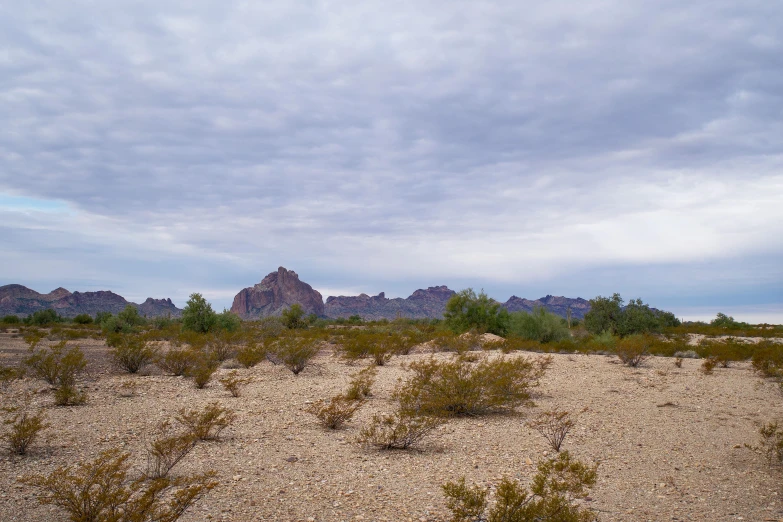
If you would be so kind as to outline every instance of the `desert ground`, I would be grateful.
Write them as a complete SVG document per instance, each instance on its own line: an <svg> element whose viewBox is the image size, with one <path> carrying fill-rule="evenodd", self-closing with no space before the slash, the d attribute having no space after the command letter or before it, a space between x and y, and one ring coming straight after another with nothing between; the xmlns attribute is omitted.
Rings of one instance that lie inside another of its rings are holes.
<svg viewBox="0 0 783 522"><path fill-rule="evenodd" d="M376 413L393 411L390 396L399 379L406 379L405 363L432 355L424 353L396 357L379 369L372 396L345 429L332 432L321 427L314 416L304 411L314 401L344 392L351 377L368 362L348 364L331 350L324 349L299 376L266 361L238 373L253 378L238 399L231 396L216 380L231 369L221 368L206 389L196 389L191 380L163 375L153 366L141 375L125 375L110 366L104 341L81 339L72 343L82 347L90 362L83 382L89 397L86 406L54 407L50 389L42 380L16 380L3 393L3 405L16 403L32 393L31 406L44 408L50 426L26 456L0 455L0 521L13 522L68 520L61 509L38 503L35 490L17 481L25 475L50 473L56 467L90 460L104 449L117 448L130 452L138 470L146 465L145 443L161 421L172 418L178 409L201 407L215 400L237 412L236 422L222 433L220 441L200 443L177 470L181 473L216 469L220 483L179 520L263 521L443 521L449 519L440 485L464 475L468 482L492 487L504 476L528 482L535 472L535 463L552 453L542 435L525 425L538 412L558 407L578 415L575 427L562 446L582 461L599 464L597 484L581 502L605 521L762 521L783 520L783 470L770 464L764 455L745 446L758 444L759 425L783 417L783 397L778 386L755 375L747 362L706 375L699 371L700 361L687 358L679 369L671 358L651 357L639 368L624 367L615 356L556 354L534 395L535 406L519 408L515 414L451 419L418 449L381 451L355 442L360 428ZM18 363L26 349L22 340L0 333L0 364ZM481 357L544 357L533 353L480 352ZM135 393L128 393L127 381L136 383ZM448 358L454 354L438 353L433 357Z"/></svg>

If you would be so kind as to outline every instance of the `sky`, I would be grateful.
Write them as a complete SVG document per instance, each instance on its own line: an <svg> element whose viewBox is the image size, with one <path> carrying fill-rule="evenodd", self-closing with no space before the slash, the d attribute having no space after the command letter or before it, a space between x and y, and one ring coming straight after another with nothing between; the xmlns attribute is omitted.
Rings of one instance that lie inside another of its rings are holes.
<svg viewBox="0 0 783 522"><path fill-rule="evenodd" d="M112 0L0 2L0 284L20 283L44 293L62 285L72 291L112 290L132 301L169 297L181 307L192 292L200 292L219 310L230 307L234 294L284 265L326 296L385 293L400 298L427 286L482 289L501 302L513 295L534 299L548 294L588 298L618 292L689 319L710 318L720 311L744 320L783 323L783 8L781 2L720 0L448 1L300 1Z"/></svg>

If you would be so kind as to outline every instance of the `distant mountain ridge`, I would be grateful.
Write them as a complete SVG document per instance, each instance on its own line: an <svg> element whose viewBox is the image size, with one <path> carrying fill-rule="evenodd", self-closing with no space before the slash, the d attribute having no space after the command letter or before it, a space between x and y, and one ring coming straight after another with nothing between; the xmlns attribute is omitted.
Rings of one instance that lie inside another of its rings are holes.
<svg viewBox="0 0 783 522"><path fill-rule="evenodd" d="M398 317L418 319L442 319L448 301L456 292L445 286L435 286L417 290L406 298L386 298L384 291L373 297L363 293L357 296L329 296L324 304L321 294L299 279L298 273L280 266L277 271L266 275L260 283L242 290L235 296L231 311L246 320L278 315L286 308L296 303L300 304L306 313L334 319L357 315L366 320L394 319ZM536 300L530 300L513 296L502 306L513 312L518 311L530 312L539 307L565 318L570 308L573 319L582 319L590 308L589 301L581 298L570 298L548 295Z"/></svg>
<svg viewBox="0 0 783 522"><path fill-rule="evenodd" d="M157 299L149 298L142 304L131 303L121 296L110 291L82 292L71 292L61 287L46 294L39 293L22 285L12 284L0 287L0 316L10 315L27 316L40 310L53 309L60 315L67 318L71 318L81 314L87 314L94 316L99 312L109 312L115 314L121 311L129 304L137 308L140 315L150 317L166 316L177 317L181 316L182 310L176 307L170 299Z"/></svg>

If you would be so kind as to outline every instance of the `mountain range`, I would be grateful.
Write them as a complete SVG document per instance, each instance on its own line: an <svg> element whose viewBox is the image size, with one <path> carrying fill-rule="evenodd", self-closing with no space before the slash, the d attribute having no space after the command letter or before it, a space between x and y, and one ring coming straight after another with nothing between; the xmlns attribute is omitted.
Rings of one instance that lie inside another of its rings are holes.
<svg viewBox="0 0 783 522"><path fill-rule="evenodd" d="M446 304L456 292L445 286L435 286L417 290L406 298L387 298L383 292L373 297L363 293L357 296L330 296L324 301L321 294L310 285L300 280L297 273L280 266L277 271L270 273L254 286L242 289L234 298L231 311L246 320L278 315L286 308L298 303L306 313L333 319L357 315L366 320L405 318L442 318ZM140 304L129 302L121 296L110 291L82 292L71 292L63 288L58 288L47 294L41 294L17 283L0 287L0 317L7 315L27 316L39 310L54 309L62 316L70 318L80 314L94 315L98 312L109 312L116 314L130 304L138 309L141 315L149 317L167 316L179 317L183 311L174 305L170 299L148 299ZM501 305L512 312L519 311L529 312L540 307L565 318L569 309L573 318L582 319L591 307L589 301L581 298L570 298L548 295L539 299L533 300L513 296Z"/></svg>

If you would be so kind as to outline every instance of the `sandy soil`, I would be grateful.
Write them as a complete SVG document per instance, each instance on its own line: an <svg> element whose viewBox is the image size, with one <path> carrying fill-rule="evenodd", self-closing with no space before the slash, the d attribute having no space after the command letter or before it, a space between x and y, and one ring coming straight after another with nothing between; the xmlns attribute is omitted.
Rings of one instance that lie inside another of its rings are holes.
<svg viewBox="0 0 783 522"><path fill-rule="evenodd" d="M180 472L216 469L221 484L188 511L183 521L223 520L338 521L358 520L415 521L448 520L440 484L465 474L467 481L492 486L504 475L527 481L535 472L535 464L549 449L543 438L524 423L539 411L556 407L582 413L563 447L584 461L599 463L598 484L584 502L605 521L728 520L768 521L783 520L783 471L743 444L757 444L758 424L783 417L783 402L777 386L754 375L746 362L703 376L697 360L687 360L677 369L670 358L651 358L639 369L625 367L609 356L556 355L534 398L537 407L520 409L518 414L449 420L419 451L379 451L365 448L355 442L359 429L375 413L392 410L390 395L399 378L405 378L404 363L430 355L420 354L393 358L388 366L380 368L372 397L345 430L327 431L320 427L313 416L303 411L312 401L342 392L359 365L350 366L327 351L299 376L267 362L239 373L253 378L239 399L231 397L216 381L198 391L189 380L157 374L128 376L111 369L101 341L78 341L93 362L85 383L90 401L83 407L54 408L51 393L42 381L20 380L3 393L3 404L16 402L25 392L34 392L32 403L45 408L51 426L28 457L0 455L0 520L9 522L66 520L57 508L37 504L34 491L16 480L29 473L46 473L60 465L85 461L105 449L118 447L130 451L139 470L145 465L144 442L158 424L182 407L197 408L215 400L237 412L236 424L224 431L221 441L200 444L180 467ZM20 340L0 333L0 364L17 360L24 349ZM123 397L123 384L130 379L139 384L135 396ZM506 357L541 357L535 354L514 354ZM500 353L482 353L483 357L500 357Z"/></svg>

